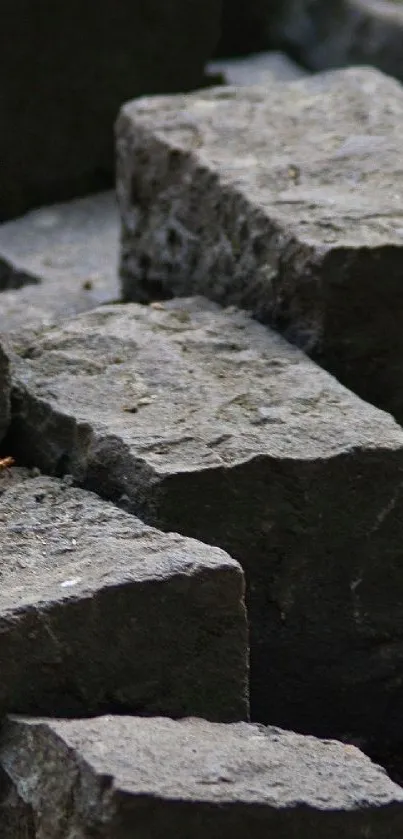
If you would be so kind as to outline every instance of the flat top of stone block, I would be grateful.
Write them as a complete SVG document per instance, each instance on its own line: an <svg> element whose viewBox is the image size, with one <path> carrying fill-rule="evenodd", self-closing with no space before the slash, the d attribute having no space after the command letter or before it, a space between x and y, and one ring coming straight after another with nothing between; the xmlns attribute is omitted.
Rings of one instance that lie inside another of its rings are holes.
<svg viewBox="0 0 403 839"><path fill-rule="evenodd" d="M308 72L293 61L285 53L274 51L270 51L248 55L244 57L216 60L207 66L207 71L213 73L223 73L228 84L235 85L247 85L260 84L271 85L274 80L287 81L298 79L307 76Z"/></svg>
<svg viewBox="0 0 403 839"><path fill-rule="evenodd" d="M172 533L163 533L145 525L137 518L100 499L94 494L70 486L68 480L63 481L46 477L28 478L23 474L0 495L0 610L14 609L46 598L54 600L80 596L97 588L134 579L138 581L173 578L174 574L192 576L202 569L240 567L224 551Z"/></svg>
<svg viewBox="0 0 403 839"><path fill-rule="evenodd" d="M4 290L0 295L0 333L18 341L21 336L47 328L62 319L92 308L104 302L111 302L119 297L117 274L118 246L118 216L114 192L107 192L33 211L15 220L0 225L0 288L19 290Z"/></svg>
<svg viewBox="0 0 403 839"><path fill-rule="evenodd" d="M210 168L219 175L221 182L235 188L279 224L286 223L288 229L301 240L311 244L374 247L387 243L401 246L403 242L403 218L402 214L403 180L402 169L403 89L398 82L371 68L348 68L311 77L287 84L273 82L269 87L220 87L184 96L145 98L128 103L123 107L119 124L118 137L126 119L136 128L141 127L148 129L170 146L191 154L198 163Z"/></svg>
<svg viewBox="0 0 403 839"><path fill-rule="evenodd" d="M60 204L51 205L34 210L19 218L0 225L0 255L38 275L53 276L58 273L63 277L68 271L73 276L79 276L85 279L107 279L111 281L116 275L118 235L118 221L115 194L111 191L88 196Z"/></svg>
<svg viewBox="0 0 403 839"><path fill-rule="evenodd" d="M62 769L63 754L75 752L77 761L84 761L97 776L113 778L114 788L130 794L185 801L260 804L277 809L290 808L302 805L324 811L350 810L383 807L395 803L403 804L403 790L392 782L381 768L374 764L357 749L334 741L324 741L275 728L239 723L226 725L210 723L201 719L189 718L178 721L160 717L148 718L105 716L86 720L60 720L11 718L6 729L6 739L17 737L32 739L36 759L46 767L46 744L53 744L60 758L55 765L56 773ZM12 754L6 745L6 765L12 760Z"/></svg>
<svg viewBox="0 0 403 839"><path fill-rule="evenodd" d="M152 467L157 474L215 467L227 467L259 456L312 459L335 456L358 448L399 450L403 444L403 430L387 415L360 400L293 346L240 311L226 310L201 298L181 299L147 307L136 304L106 306L78 317L50 331L32 346L28 357L16 362L15 377L41 402L50 404L56 426L61 415L73 417L76 423L85 423L97 436L119 438L127 449Z"/></svg>

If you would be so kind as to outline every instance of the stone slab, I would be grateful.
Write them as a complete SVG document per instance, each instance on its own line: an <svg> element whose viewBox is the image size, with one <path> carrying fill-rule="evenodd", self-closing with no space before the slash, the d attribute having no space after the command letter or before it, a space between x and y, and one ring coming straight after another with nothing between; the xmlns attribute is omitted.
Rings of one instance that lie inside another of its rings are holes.
<svg viewBox="0 0 403 839"><path fill-rule="evenodd" d="M94 495L72 487L69 482L45 477L27 479L23 470L0 495L0 673L0 715L6 711L73 716L112 711L179 716L189 713L217 720L230 721L247 717L247 633L243 591L243 576L239 565L222 551L173 534L160 533Z"/></svg>
<svg viewBox="0 0 403 839"><path fill-rule="evenodd" d="M118 214L114 192L106 192L33 211L16 220L0 225L0 312L0 334L14 346L26 343L37 333L66 318L119 298L117 274L118 252Z"/></svg>
<svg viewBox="0 0 403 839"><path fill-rule="evenodd" d="M194 89L202 85L204 65L210 57L218 36L220 5L216 0L149 0L142 2L100 0L95 7L87 0L72 0L68 3L47 7L43 0L2 0L2 13L5 24L0 53L0 76L2 80L0 107L1 136L0 141L0 221L18 215L33 207L105 188L113 183L114 162L112 126L121 103L132 97L149 93L182 91Z"/></svg>
<svg viewBox="0 0 403 839"><path fill-rule="evenodd" d="M244 86L262 84L270 86L273 81L289 81L298 79L307 75L307 71L298 65L282 52L273 51L253 54L245 57L216 60L208 65L207 70L212 73L222 73L226 84Z"/></svg>
<svg viewBox="0 0 403 839"><path fill-rule="evenodd" d="M374 737L378 741L402 736L402 684L403 578L401 573L403 432L391 417L361 401L302 353L275 333L235 309L223 310L209 300L181 298L147 307L136 304L105 306L72 320L37 340L14 364L13 421L9 444L17 459L53 474L70 473L76 481L121 505L162 530L175 530L221 547L242 562L247 576L251 645L252 718L323 735Z"/></svg>
<svg viewBox="0 0 403 839"><path fill-rule="evenodd" d="M298 735L278 729L240 723L228 725L213 724L200 719L173 720L106 716L90 720L9 719L2 731L0 742L0 762L15 794L20 794L21 808L13 807L27 827L32 813L40 839L63 839L102 835L103 839L162 839L167 836L197 839L243 839L247 835L260 839L275 835L277 839L312 839L315 830L320 839L399 839L403 829L403 790L389 779L384 771L353 747ZM3 839L15 839L15 833L9 832Z"/></svg>
<svg viewBox="0 0 403 839"><path fill-rule="evenodd" d="M219 88L189 96L146 99L124 105L117 124L118 192L122 222L121 276L124 299L144 301L174 295L203 294L221 303L244 306L258 318L275 326L358 394L403 420L401 369L403 361L403 334L400 324L403 307L402 260L403 250L401 138L403 129L403 87L374 70L363 68L334 72L291 83L254 88Z"/></svg>
<svg viewBox="0 0 403 839"><path fill-rule="evenodd" d="M0 342L0 443L7 432L10 419L10 395L11 383L9 359L8 354Z"/></svg>

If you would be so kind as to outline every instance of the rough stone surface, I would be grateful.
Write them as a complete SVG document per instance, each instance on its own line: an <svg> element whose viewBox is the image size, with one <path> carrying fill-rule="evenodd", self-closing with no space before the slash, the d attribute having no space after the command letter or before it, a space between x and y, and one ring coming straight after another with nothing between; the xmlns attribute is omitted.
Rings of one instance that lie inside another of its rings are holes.
<svg viewBox="0 0 403 839"><path fill-rule="evenodd" d="M279 730L241 723L224 726L197 719L175 720L105 716L90 720L9 719L3 729L0 744L0 761L16 793L21 795L21 823L29 825L29 812L33 814L40 839L68 839L72 837L101 836L105 839L162 839L168 835L184 839L242 839L249 835L256 839L275 835L277 839L312 839L314 830L321 839L399 839L403 829L403 791L386 776L385 772L353 747ZM5 839L15 839L15 834L6 834Z"/></svg>
<svg viewBox="0 0 403 839"><path fill-rule="evenodd" d="M31 206L67 198L101 188L113 180L113 125L119 105L129 98L148 93L190 90L202 85L204 64L210 57L218 36L220 5L216 0L135 0L101 0L95 6L88 0L76 0L48 7L44 0L2 0L3 33L0 52L0 76L2 80L0 103L0 121L2 128L0 143L0 219L4 220L23 212Z"/></svg>
<svg viewBox="0 0 403 839"><path fill-rule="evenodd" d="M223 548L242 562L248 578L252 652L251 669L253 718L319 734L366 736L377 740L402 736L402 682L403 581L401 576L403 432L391 417L362 402L280 336L237 311L224 311L210 301L183 298L147 307L135 304L104 307L73 320L39 339L14 365L13 430L8 445L22 463L28 461L51 473L72 473L76 480L119 503L161 529L179 531Z"/></svg>
<svg viewBox="0 0 403 839"><path fill-rule="evenodd" d="M0 225L0 332L12 345L26 343L37 333L65 318L118 298L119 292L117 277L118 251L118 217L115 195L110 191L59 205L55 205L32 212L17 220Z"/></svg>
<svg viewBox="0 0 403 839"><path fill-rule="evenodd" d="M401 373L403 358L403 333L400 325L403 308L402 262L403 248L401 139L403 128L403 89L398 83L368 68L339 71L292 83L260 88L220 88L186 97L145 99L124 106L117 125L118 191L123 222L121 270L124 298L142 300L159 296L201 293L220 302L244 306L259 318L276 326L291 340L309 352L353 391L403 420Z"/></svg>
<svg viewBox="0 0 403 839"><path fill-rule="evenodd" d="M7 353L0 343L0 443L7 432L10 419L10 390L11 386L9 358Z"/></svg>
<svg viewBox="0 0 403 839"><path fill-rule="evenodd" d="M146 714L195 715L223 721L246 718L248 712L247 695L247 635L243 591L243 576L239 565L222 551L173 534L164 534L144 526L142 522L87 492L71 487L69 482L43 477L27 480L23 472L0 496L0 673L0 715L9 710L21 713L87 715L116 709Z"/></svg>
<svg viewBox="0 0 403 839"><path fill-rule="evenodd" d="M264 52L240 58L214 61L209 64L207 69L212 73L223 73L225 83L232 85L240 85L271 84L273 80L286 81L294 80L304 76L308 73L300 67L282 52Z"/></svg>

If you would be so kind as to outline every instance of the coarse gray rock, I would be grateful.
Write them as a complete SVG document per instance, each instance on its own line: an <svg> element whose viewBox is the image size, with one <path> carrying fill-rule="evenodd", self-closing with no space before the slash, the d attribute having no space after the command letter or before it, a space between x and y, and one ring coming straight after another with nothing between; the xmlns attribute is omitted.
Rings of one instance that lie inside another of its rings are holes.
<svg viewBox="0 0 403 839"><path fill-rule="evenodd" d="M9 356L0 342L0 443L8 430L10 418L10 393L11 385Z"/></svg>
<svg viewBox="0 0 403 839"><path fill-rule="evenodd" d="M308 351L347 386L403 421L403 397L400 385L403 356L403 333L399 325L403 311L403 287L401 281L403 250L401 139L403 128L403 88L396 82L369 68L333 72L292 83L253 88L219 88L185 97L144 99L124 106L117 124L118 190L122 220L121 276L124 299L145 301L150 298L200 293L221 303L241 305L282 331L286 337Z"/></svg>
<svg viewBox="0 0 403 839"><path fill-rule="evenodd" d="M118 254L118 217L115 194L107 191L63 204L54 205L33 211L18 219L0 225L0 323L0 334L8 339L12 346L26 343L37 333L61 320L119 298L117 274Z"/></svg>
<svg viewBox="0 0 403 839"><path fill-rule="evenodd" d="M2 128L0 140L0 221L24 212L31 207L102 189L113 181L113 125L119 106L129 98L149 93L191 90L202 85L204 65L210 57L218 37L221 4L213 0L134 0L101 0L95 5L87 0L77 0L49 6L42 0L2 0L2 36L0 54L0 75L2 82L0 105L0 121Z"/></svg>
<svg viewBox="0 0 403 839"><path fill-rule="evenodd" d="M175 721L168 719L107 716L88 720L9 718L0 736L0 760L15 802L4 802L1 812L11 811L27 829L33 819L41 839L100 836L104 839L161 839L170 835L183 839L242 839L249 835L255 839L276 835L276 839L311 839L314 834L323 839L399 839L403 829L403 790L389 779L384 771L352 746L302 736L276 728L238 723L223 726L195 718ZM17 833L9 831L1 839L15 839Z"/></svg>
<svg viewBox="0 0 403 839"><path fill-rule="evenodd" d="M7 490L16 485L34 477L38 477L40 473L38 469L30 469L26 467L17 466L11 461L13 460L9 455L10 459L9 464L0 470L0 496Z"/></svg>
<svg viewBox="0 0 403 839"><path fill-rule="evenodd" d="M274 81L290 81L306 76L307 72L293 61L286 55L280 52L272 51L249 55L245 57L237 58L216 60L208 65L208 71L212 73L223 73L225 83L232 85L250 85L261 84L270 85Z"/></svg>
<svg viewBox="0 0 403 839"><path fill-rule="evenodd" d="M0 714L7 712L66 715L90 715L108 710L177 716L193 714L221 721L244 719L248 716L248 664L246 619L243 598L243 574L238 564L222 551L179 536L150 529L139 520L90 493L70 486L70 481L39 477L28 480L23 474L0 494ZM46 443L52 448L51 435Z"/></svg>
<svg viewBox="0 0 403 839"><path fill-rule="evenodd" d="M401 674L403 654L400 638L403 628L403 578L401 572L403 465L403 432L392 418L358 399L295 347L239 311L223 310L207 300L183 298L147 306L132 304L101 307L48 332L14 363L13 422L9 443L19 463L29 462L50 473L70 473L83 485L120 504L162 530L175 530L223 548L242 563L247 576L251 647L252 718L322 735L368 737L380 742L403 736Z"/></svg>

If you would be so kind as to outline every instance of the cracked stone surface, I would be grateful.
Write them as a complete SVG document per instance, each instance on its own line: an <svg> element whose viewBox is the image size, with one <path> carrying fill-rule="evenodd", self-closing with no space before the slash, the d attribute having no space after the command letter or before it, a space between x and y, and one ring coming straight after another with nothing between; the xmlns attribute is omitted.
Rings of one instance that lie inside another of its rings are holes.
<svg viewBox="0 0 403 839"><path fill-rule="evenodd" d="M180 298L148 307L135 304L107 306L78 317L38 338L13 364L13 434L7 439L19 462L27 462L53 474L70 473L79 483L109 498L160 529L177 531L225 549L242 563L247 576L251 643L252 712L255 719L321 735L362 737L377 742L401 736L403 600L401 569L402 518L403 430L387 415L360 400L301 352L272 331L233 309L224 310L208 300Z"/></svg>
<svg viewBox="0 0 403 839"><path fill-rule="evenodd" d="M202 294L220 303L240 305L283 332L287 338L309 352L353 391L403 420L401 377L403 346L400 314L403 310L402 261L403 245L401 141L403 126L403 89L397 82L370 68L351 68L290 83L248 88L222 87L186 96L145 98L124 105L117 123L118 193L122 222L121 276L124 299L142 301L175 295Z"/></svg>
<svg viewBox="0 0 403 839"><path fill-rule="evenodd" d="M13 346L23 346L36 334L68 317L93 308L100 304L116 300L119 296L117 275L118 253L118 216L114 192L106 192L73 201L36 210L16 220L0 225L0 334Z"/></svg>
<svg viewBox="0 0 403 839"><path fill-rule="evenodd" d="M0 443L7 431L10 419L10 392L11 384L9 359L8 355L0 343Z"/></svg>
<svg viewBox="0 0 403 839"><path fill-rule="evenodd" d="M161 533L94 495L71 486L69 481L45 477L29 478L24 469L8 481L3 477L0 493L0 672L0 715L7 711L56 715L89 715L109 710L177 716L192 714L222 721L245 719L248 714L247 683L248 668L247 637L243 575L240 566L222 551L172 533Z"/></svg>
<svg viewBox="0 0 403 839"><path fill-rule="evenodd" d="M186 839L243 839L247 834L259 839L274 835L279 839L312 839L313 831L322 839L398 839L403 829L403 791L386 776L385 772L352 746L301 736L275 728L238 723L224 726L197 719L175 721L165 718L143 719L132 717L106 716L89 720L62 720L10 718L2 729L0 741L0 763L9 782L8 801L3 798L3 810L28 831L17 835L32 838L28 830L33 819L41 839L100 836L104 839L162 839L168 835ZM15 839L12 818L3 839Z"/></svg>

